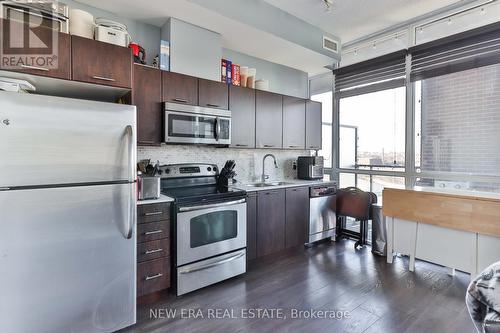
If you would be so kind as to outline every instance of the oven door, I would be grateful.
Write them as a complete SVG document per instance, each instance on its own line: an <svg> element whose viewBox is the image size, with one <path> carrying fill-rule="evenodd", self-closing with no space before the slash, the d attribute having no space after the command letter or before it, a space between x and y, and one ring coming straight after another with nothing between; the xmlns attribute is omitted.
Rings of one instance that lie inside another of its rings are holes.
<svg viewBox="0 0 500 333"><path fill-rule="evenodd" d="M241 200L198 206L178 207L176 226L177 246L177 267L190 263L246 247L246 198Z"/></svg>
<svg viewBox="0 0 500 333"><path fill-rule="evenodd" d="M227 117L194 113L190 113L171 111L165 111L165 143L183 143L206 144L229 145L231 142L230 132L231 134L231 119Z"/></svg>

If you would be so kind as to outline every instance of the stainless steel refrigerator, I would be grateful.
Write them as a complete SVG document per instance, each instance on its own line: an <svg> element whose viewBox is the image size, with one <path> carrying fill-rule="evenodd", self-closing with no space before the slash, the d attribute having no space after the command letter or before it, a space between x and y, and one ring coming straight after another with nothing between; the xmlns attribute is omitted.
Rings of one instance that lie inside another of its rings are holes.
<svg viewBox="0 0 500 333"><path fill-rule="evenodd" d="M135 232L136 210L136 112L133 106L0 91L0 332L73 332L112 332L136 323L136 236Z"/></svg>

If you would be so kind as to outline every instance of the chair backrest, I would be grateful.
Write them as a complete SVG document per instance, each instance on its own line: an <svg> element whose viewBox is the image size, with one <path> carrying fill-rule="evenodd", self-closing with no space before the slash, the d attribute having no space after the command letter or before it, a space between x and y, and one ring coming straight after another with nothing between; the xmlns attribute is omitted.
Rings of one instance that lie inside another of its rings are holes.
<svg viewBox="0 0 500 333"><path fill-rule="evenodd" d="M352 217L358 220L367 220L371 219L370 213L372 204L377 202L377 197L374 193L370 192L365 192L355 187L350 187L346 188L337 190L337 203L336 212L338 216Z"/></svg>

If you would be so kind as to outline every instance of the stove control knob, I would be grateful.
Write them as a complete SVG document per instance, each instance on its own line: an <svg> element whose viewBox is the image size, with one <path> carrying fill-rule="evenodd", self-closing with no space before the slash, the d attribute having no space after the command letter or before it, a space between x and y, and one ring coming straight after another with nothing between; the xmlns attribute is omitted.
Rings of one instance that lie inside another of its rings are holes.
<svg viewBox="0 0 500 333"><path fill-rule="evenodd" d="M165 169L166 174L170 174L170 169L166 168L168 169Z"/></svg>
<svg viewBox="0 0 500 333"><path fill-rule="evenodd" d="M207 167L207 171L211 172L210 171L213 169L211 167Z"/></svg>
<svg viewBox="0 0 500 333"><path fill-rule="evenodd" d="M213 169L214 172L217 171L217 167L214 166Z"/></svg>

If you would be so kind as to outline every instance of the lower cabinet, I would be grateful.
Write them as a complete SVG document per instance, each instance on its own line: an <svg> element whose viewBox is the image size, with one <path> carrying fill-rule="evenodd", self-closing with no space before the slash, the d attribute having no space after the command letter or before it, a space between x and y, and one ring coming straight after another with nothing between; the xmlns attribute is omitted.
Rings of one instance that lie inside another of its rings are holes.
<svg viewBox="0 0 500 333"><path fill-rule="evenodd" d="M170 248L170 203L160 203L158 204L147 204L138 206L137 211L137 297L143 296L169 288L171 283Z"/></svg>
<svg viewBox="0 0 500 333"><path fill-rule="evenodd" d="M286 216L285 239L285 247L287 248L302 245L306 243L307 239L309 216L309 187L295 187L286 189Z"/></svg>
<svg viewBox="0 0 500 333"><path fill-rule="evenodd" d="M247 260L251 260L257 258L257 194L253 192L248 194L247 201Z"/></svg>
<svg viewBox="0 0 500 333"><path fill-rule="evenodd" d="M257 256L260 257L285 249L285 190L280 189L278 190L262 191L258 192L257 203Z"/></svg>

